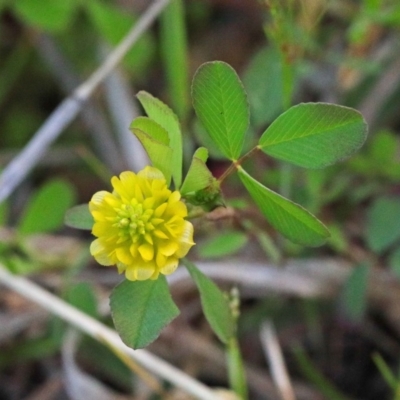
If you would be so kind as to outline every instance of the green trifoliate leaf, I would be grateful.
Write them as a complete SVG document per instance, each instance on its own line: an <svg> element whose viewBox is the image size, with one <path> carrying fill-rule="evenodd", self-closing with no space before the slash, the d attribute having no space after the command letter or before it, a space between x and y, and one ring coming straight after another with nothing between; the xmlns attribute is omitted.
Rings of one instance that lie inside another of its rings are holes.
<svg viewBox="0 0 400 400"><path fill-rule="evenodd" d="M264 186L249 175L240 167L238 171L241 180L267 220L269 221L272 226L292 242L306 246L319 246L323 244L330 235L328 229L314 216L298 204L294 203Z"/></svg>
<svg viewBox="0 0 400 400"><path fill-rule="evenodd" d="M124 343L128 346L135 349L142 348L148 345L158 337L162 329L176 317L180 312L171 297L166 279L161 275L156 280L134 281L125 280L113 289L110 299L111 312L115 327Z"/></svg>
<svg viewBox="0 0 400 400"><path fill-rule="evenodd" d="M366 138L367 132L367 126L361 114L353 109L337 105L321 103L303 103L291 108L277 118L262 135L259 142L259 146L263 152L273 157L307 168L322 168L348 157L362 146Z"/></svg>
<svg viewBox="0 0 400 400"><path fill-rule="evenodd" d="M73 187L65 181L57 180L53 180L44 185L33 195L24 211L23 215L19 222L18 232L22 234L29 234L43 232L50 232L55 230L62 225L66 211L71 207L74 202L75 195Z"/></svg>
<svg viewBox="0 0 400 400"><path fill-rule="evenodd" d="M130 128L133 132L133 129L138 129L147 134L152 138L168 146L169 146L170 142L168 134L166 130L160 125L152 119L145 117L137 117L131 122Z"/></svg>
<svg viewBox="0 0 400 400"><path fill-rule="evenodd" d="M66 212L64 222L68 226L78 229L87 230L91 230L94 224L94 220L92 215L89 210L88 204L78 205L73 207Z"/></svg>
<svg viewBox="0 0 400 400"><path fill-rule="evenodd" d="M208 152L206 148L202 147L197 149L193 156L192 161L185 179L180 190L183 195L201 190L212 184L214 178L206 165L206 163L208 156Z"/></svg>
<svg viewBox="0 0 400 400"><path fill-rule="evenodd" d="M201 301L204 314L211 327L218 337L223 343L228 343L233 336L235 327L235 323L232 316L228 300L223 293L214 282L205 275L192 263L185 259L183 261L185 265L196 285L200 293Z"/></svg>
<svg viewBox="0 0 400 400"><path fill-rule="evenodd" d="M147 133L141 130L134 127L130 127L132 131L139 140L146 151L154 167L155 167L161 171L166 179L168 186L171 180L171 162L173 155L173 150L168 146L162 142L155 139Z"/></svg>
<svg viewBox="0 0 400 400"><path fill-rule="evenodd" d="M177 117L171 109L165 104L145 91L141 91L136 95L145 110L148 116L168 132L169 140L169 145L172 150L172 154L170 161L172 160L172 168L171 173L176 188L180 187L182 180L182 136L179 121Z"/></svg>
<svg viewBox="0 0 400 400"><path fill-rule="evenodd" d="M197 71L194 77L192 87L192 99L195 110L198 117L219 150L228 158L234 160L238 159L242 150L246 132L249 124L249 110L246 93L240 80L233 68L223 62L217 61L203 64Z"/></svg>

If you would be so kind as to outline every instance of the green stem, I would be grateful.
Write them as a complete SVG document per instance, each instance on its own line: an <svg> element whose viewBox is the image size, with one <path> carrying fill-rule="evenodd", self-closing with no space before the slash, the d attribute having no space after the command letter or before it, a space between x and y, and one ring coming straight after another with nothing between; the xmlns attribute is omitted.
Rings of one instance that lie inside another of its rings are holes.
<svg viewBox="0 0 400 400"><path fill-rule="evenodd" d="M282 65L282 73L283 95L283 110L285 111L291 107L294 85L294 68L292 62L288 59L289 55L285 53L283 49L280 49L281 53Z"/></svg>
<svg viewBox="0 0 400 400"><path fill-rule="evenodd" d="M314 365L307 355L303 348L299 346L293 348L295 358L298 364L301 371L306 378L315 385L322 394L325 399L330 400L348 400L348 398L343 394L329 381L328 381Z"/></svg>
<svg viewBox="0 0 400 400"><path fill-rule="evenodd" d="M232 337L227 346L227 355L228 373L230 386L239 397L242 400L248 400L248 391L245 372L243 362L242 356L239 347L238 342L236 337Z"/></svg>
<svg viewBox="0 0 400 400"><path fill-rule="evenodd" d="M109 184L111 179L112 175L107 166L100 161L89 149L83 146L76 147L76 151L81 158L96 175L106 183Z"/></svg>
<svg viewBox="0 0 400 400"><path fill-rule="evenodd" d="M233 161L233 162L224 172L218 179L219 184L223 184L221 183L238 168L244 161L250 157L255 153L260 150L260 146L256 146L253 148L247 153L237 160Z"/></svg>

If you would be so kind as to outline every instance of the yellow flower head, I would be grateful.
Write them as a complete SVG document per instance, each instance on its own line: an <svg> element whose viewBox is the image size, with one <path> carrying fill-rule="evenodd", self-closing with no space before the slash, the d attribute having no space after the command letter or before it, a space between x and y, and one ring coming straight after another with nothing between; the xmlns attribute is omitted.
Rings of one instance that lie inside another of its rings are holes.
<svg viewBox="0 0 400 400"><path fill-rule="evenodd" d="M159 170L148 166L137 174L129 171L122 172L119 178L115 176L111 179L114 192L101 191L94 194L89 204L89 208L95 222L92 231L93 235L97 237L90 246L90 251L98 263L106 266L116 265L120 273L125 272L127 279L136 280L156 279L160 273L167 275L175 271L178 265L179 258L184 257L193 245L193 227L191 223L185 220L187 213L186 205L180 200L181 196L178 191L171 192L167 187L165 178Z"/></svg>

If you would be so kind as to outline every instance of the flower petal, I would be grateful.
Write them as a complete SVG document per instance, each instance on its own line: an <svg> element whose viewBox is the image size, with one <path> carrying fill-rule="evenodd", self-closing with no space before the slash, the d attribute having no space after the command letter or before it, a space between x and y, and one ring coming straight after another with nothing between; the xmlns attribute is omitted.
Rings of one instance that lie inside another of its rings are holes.
<svg viewBox="0 0 400 400"><path fill-rule="evenodd" d="M164 243L160 243L157 250L167 257L172 255L178 250L179 246L179 244L175 241L164 241Z"/></svg>
<svg viewBox="0 0 400 400"><path fill-rule="evenodd" d="M119 261L127 265L129 265L133 263L134 259L131 254L128 247L123 246L125 247L120 247L116 249L116 256L118 260Z"/></svg>
<svg viewBox="0 0 400 400"><path fill-rule="evenodd" d="M100 192L96 192L92 197L90 202L89 203L89 208L91 207L100 205L102 203L105 196L110 194L109 192L105 191L98 191Z"/></svg>
<svg viewBox="0 0 400 400"><path fill-rule="evenodd" d="M125 264L119 262L116 264L118 271L118 273L121 274L121 273L125 272L125 271L127 267Z"/></svg>
<svg viewBox="0 0 400 400"><path fill-rule="evenodd" d="M137 249L142 257L145 261L149 261L153 259L154 257L154 246L151 245L147 243L143 244Z"/></svg>
<svg viewBox="0 0 400 400"><path fill-rule="evenodd" d="M164 267L160 268L160 272L165 275L168 275L174 272L178 266L179 262L179 261L177 258L173 257L169 257Z"/></svg>
<svg viewBox="0 0 400 400"><path fill-rule="evenodd" d="M153 231L153 234L157 237L163 239L168 239L168 236L162 231L158 229L157 229Z"/></svg>
<svg viewBox="0 0 400 400"><path fill-rule="evenodd" d="M184 257L195 243L193 241L193 226L189 221L185 221L185 223L183 233L179 240L179 248L175 255L179 258L180 258Z"/></svg>
<svg viewBox="0 0 400 400"><path fill-rule="evenodd" d="M164 267L166 263L167 257L160 252L158 250L156 257L156 264L160 269Z"/></svg>
<svg viewBox="0 0 400 400"><path fill-rule="evenodd" d="M126 274L126 278L133 281L138 280L146 280L151 278L151 277L154 273L156 269L155 263L151 262L146 263L142 263L128 266L125 272Z"/></svg>
<svg viewBox="0 0 400 400"><path fill-rule="evenodd" d="M97 262L102 265L107 266L113 265L115 262L114 257L111 257L109 253L102 243L98 238L91 243L90 248L90 252Z"/></svg>
<svg viewBox="0 0 400 400"><path fill-rule="evenodd" d="M146 180L153 180L155 179L160 180L164 180L165 182L165 178L162 172L156 168L149 166L147 166L137 174L137 175Z"/></svg>
<svg viewBox="0 0 400 400"><path fill-rule="evenodd" d="M164 203L162 204L158 207L156 209L154 213L155 217L161 217L165 211L168 205L167 203Z"/></svg>

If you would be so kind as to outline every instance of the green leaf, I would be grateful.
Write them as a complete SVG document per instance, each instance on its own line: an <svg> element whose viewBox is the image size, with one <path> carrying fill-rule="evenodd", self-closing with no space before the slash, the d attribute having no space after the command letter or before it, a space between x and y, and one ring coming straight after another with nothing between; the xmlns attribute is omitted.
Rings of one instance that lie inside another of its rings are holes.
<svg viewBox="0 0 400 400"><path fill-rule="evenodd" d="M337 105L321 103L302 103L291 108L277 118L262 135L259 142L259 148L268 155L307 168L322 168L348 157L362 146L366 138L367 132L367 126L361 114L353 109Z"/></svg>
<svg viewBox="0 0 400 400"><path fill-rule="evenodd" d="M209 238L198 246L197 250L201 258L220 258L225 256L234 254L241 250L245 246L248 241L247 235L242 232L225 232L217 235L213 237Z"/></svg>
<svg viewBox="0 0 400 400"><path fill-rule="evenodd" d="M75 195L73 187L65 181L55 179L46 183L33 195L25 209L22 217L19 222L18 230L20 234L29 234L43 232L50 232L56 230L62 225L66 211L71 207L74 202Z"/></svg>
<svg viewBox="0 0 400 400"><path fill-rule="evenodd" d="M169 185L171 178L171 161L173 157L173 151L170 147L159 141L155 139L148 134L136 128L132 128L132 131L136 136L139 140L146 151L154 167L158 168L163 174L167 182L167 185Z"/></svg>
<svg viewBox="0 0 400 400"><path fill-rule="evenodd" d="M122 9L110 4L105 4L104 2L91 0L81 2L82 5L85 6L89 17L95 28L111 45L117 45L125 36L132 27L137 19L135 15L131 12L128 13ZM131 68L132 72L138 74L143 71L149 63L155 52L155 43L150 35L146 33L137 41L124 58L125 63Z"/></svg>
<svg viewBox="0 0 400 400"><path fill-rule="evenodd" d="M192 263L185 259L184 258L183 262L195 283L200 293L201 300L203 311L208 322L220 340L224 343L228 343L233 336L234 335L235 323L230 310L229 302L217 285L205 275Z"/></svg>
<svg viewBox="0 0 400 400"><path fill-rule="evenodd" d="M243 81L248 97L251 113L251 119L255 127L259 127L271 122L283 109L283 89L281 60L279 52L273 47L266 47L257 53L252 59L244 74Z"/></svg>
<svg viewBox="0 0 400 400"><path fill-rule="evenodd" d="M360 322L362 319L365 313L367 305L367 291L369 272L369 266L365 264L361 264L353 269L344 286L340 299L342 307L341 308L347 317L353 321Z"/></svg>
<svg viewBox="0 0 400 400"><path fill-rule="evenodd" d="M64 0L60 1L54 0L19 0L13 2L13 6L16 12L25 22L41 29L53 32L59 32L65 30L68 26L78 5L76 0Z"/></svg>
<svg viewBox="0 0 400 400"><path fill-rule="evenodd" d="M215 145L214 142L205 129L201 122L196 118L193 122L191 129L194 135L194 139L196 143L207 148L210 156L212 158L215 160L219 160L226 161L226 157L219 150Z"/></svg>
<svg viewBox="0 0 400 400"><path fill-rule="evenodd" d="M89 210L88 204L83 204L72 207L68 210L65 215L64 223L68 226L73 228L85 230L91 230L93 226L94 222L93 216L91 214Z"/></svg>
<svg viewBox="0 0 400 400"><path fill-rule="evenodd" d="M249 175L240 167L238 171L241 180L267 220L276 229L292 242L306 246L319 246L323 244L330 235L328 229L314 216L298 204L294 203L264 186Z"/></svg>
<svg viewBox="0 0 400 400"><path fill-rule="evenodd" d="M367 222L366 237L369 247L374 251L380 253L386 250L398 240L400 239L400 200L396 197L382 197L372 203L367 212Z"/></svg>
<svg viewBox="0 0 400 400"><path fill-rule="evenodd" d="M193 156L192 161L187 174L180 190L183 195L201 190L207 187L212 184L215 178L213 176L206 165L206 163L208 156L208 150L202 146L201 148L197 149Z"/></svg>
<svg viewBox="0 0 400 400"><path fill-rule="evenodd" d="M138 129L144 132L154 139L160 142L165 145L169 146L170 142L169 138L168 133L164 128L152 119L145 117L136 117L132 122L130 126L130 130Z"/></svg>
<svg viewBox="0 0 400 400"><path fill-rule="evenodd" d="M113 289L110 299L111 312L115 327L124 343L128 346L135 349L142 348L154 341L159 335L162 329L178 315L179 311L172 299L169 290L167 282L164 276L160 275L157 280L135 281L125 280Z"/></svg>
<svg viewBox="0 0 400 400"><path fill-rule="evenodd" d="M198 117L219 150L228 158L234 160L238 159L241 153L243 147L245 136L249 123L249 112L246 93L240 80L233 68L224 62L216 61L203 64L197 71L194 77L192 87L192 95L193 105Z"/></svg>
<svg viewBox="0 0 400 400"><path fill-rule="evenodd" d="M173 153L170 157L170 162L172 159L172 169L171 171L176 189L180 187L182 180L182 136L179 121L177 117L171 109L165 104L145 91L141 91L136 95L145 110L148 116L167 131L169 138L169 145Z"/></svg>

